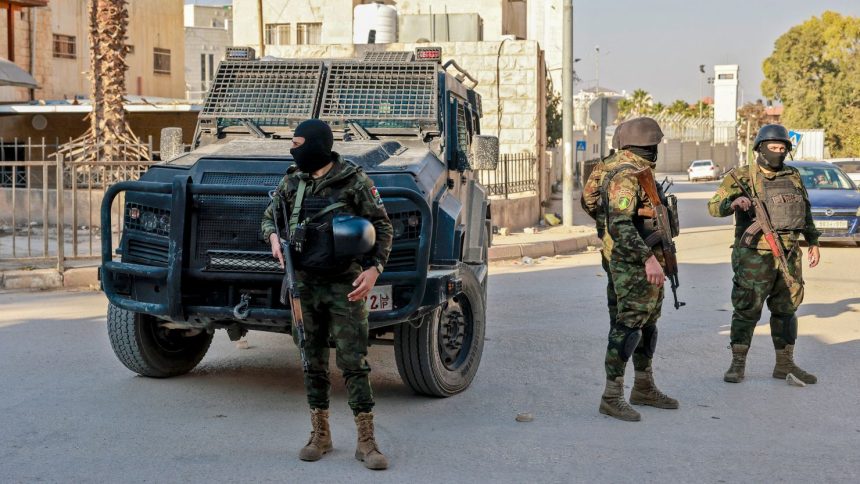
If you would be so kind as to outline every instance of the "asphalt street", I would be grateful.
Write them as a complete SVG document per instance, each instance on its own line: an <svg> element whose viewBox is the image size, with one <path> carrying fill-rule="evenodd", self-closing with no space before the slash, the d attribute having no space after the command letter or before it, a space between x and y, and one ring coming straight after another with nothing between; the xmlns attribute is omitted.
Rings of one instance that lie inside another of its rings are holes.
<svg viewBox="0 0 860 484"><path fill-rule="evenodd" d="M250 333L250 349L238 349L221 331L198 369L185 376L161 381L135 376L115 359L106 336L104 295L92 292L0 293L0 482L598 482L860 482L860 322L856 316L860 308L860 247L823 247L820 267L806 271L806 301L800 312L800 334L795 355L800 365L818 375L820 383L800 389L772 378L773 351L764 314L752 345L745 382L727 385L721 378L729 363L731 221L708 218L704 206L717 184L680 182L674 187L680 198L683 235L678 239L682 298L688 305L677 312L666 302L654 367L659 386L682 402L679 410L642 409L642 423L620 422L597 413L604 380L603 360L608 322L605 306L605 281L596 252L560 257L529 266L508 263L492 266L485 352L475 382L465 393L444 400L416 396L399 380L391 347L371 348L372 381L377 398L377 438L392 464L388 471L371 473L354 460L355 432L341 378L334 379L332 430L336 450L317 463L301 463L296 457L310 430L297 351L287 336ZM515 422L518 412L533 412L534 422ZM626 382L632 386L632 367Z"/></svg>

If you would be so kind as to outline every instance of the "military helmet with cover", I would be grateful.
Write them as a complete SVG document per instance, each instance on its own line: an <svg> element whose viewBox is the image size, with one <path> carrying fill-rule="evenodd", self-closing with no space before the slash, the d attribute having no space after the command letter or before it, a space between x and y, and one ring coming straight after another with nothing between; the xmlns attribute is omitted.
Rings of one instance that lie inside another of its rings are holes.
<svg viewBox="0 0 860 484"><path fill-rule="evenodd" d="M659 145L663 138L663 133L658 123L654 119L647 117L640 117L622 123L616 130L615 137L618 140L613 139L613 144L617 143L619 148L624 148L628 146L642 147Z"/></svg>

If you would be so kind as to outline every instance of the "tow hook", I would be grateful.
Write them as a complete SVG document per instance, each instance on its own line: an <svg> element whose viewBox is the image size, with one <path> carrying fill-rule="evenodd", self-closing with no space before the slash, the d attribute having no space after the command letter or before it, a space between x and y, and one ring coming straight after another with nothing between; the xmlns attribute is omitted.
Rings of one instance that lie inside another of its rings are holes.
<svg viewBox="0 0 860 484"><path fill-rule="evenodd" d="M250 300L250 295L246 293L242 293L240 302L233 308L233 314L235 318L240 320L244 320L248 317L250 310L249 304Z"/></svg>

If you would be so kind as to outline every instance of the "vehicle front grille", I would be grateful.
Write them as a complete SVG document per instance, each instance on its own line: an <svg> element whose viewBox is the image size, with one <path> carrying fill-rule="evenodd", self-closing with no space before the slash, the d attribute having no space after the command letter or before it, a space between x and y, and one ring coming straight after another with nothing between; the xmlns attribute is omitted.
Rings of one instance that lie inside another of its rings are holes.
<svg viewBox="0 0 860 484"><path fill-rule="evenodd" d="M419 211L409 211L390 213L389 218L395 229L395 236L396 240L418 240L420 237L422 220ZM412 224L409 223L411 218Z"/></svg>
<svg viewBox="0 0 860 484"><path fill-rule="evenodd" d="M414 270L416 267L417 249L413 247L395 247L390 253L388 261L385 266L385 270L400 271Z"/></svg>
<svg viewBox="0 0 860 484"><path fill-rule="evenodd" d="M144 214L149 212L155 215L155 219L158 220L165 216L170 216L170 210L151 207L137 203L129 202L125 204L124 224L126 229L129 229L147 232L162 236L169 236L169 225L157 223L153 229L147 230L143 227L143 223ZM137 210L138 214L138 218L134 219L131 216L131 210Z"/></svg>
<svg viewBox="0 0 860 484"><path fill-rule="evenodd" d="M162 241L145 240L130 238L127 244L127 251L123 260L126 261L139 262L161 267L166 267L168 259L168 241L165 239Z"/></svg>
<svg viewBox="0 0 860 484"><path fill-rule="evenodd" d="M207 259L205 270L210 271L239 272L252 272L275 273L283 272L278 263L272 256L270 252L258 251L229 251L209 250L207 253Z"/></svg>
<svg viewBox="0 0 860 484"><path fill-rule="evenodd" d="M268 259L267 264L272 260L266 244L260 237L260 223L262 215L270 202L267 196L201 195L197 197L196 252L197 259L205 265L206 270L257 272L274 272L266 264L261 265L257 253L266 255ZM204 173L202 184L248 185L276 187L282 176L274 174L240 174L217 172Z"/></svg>

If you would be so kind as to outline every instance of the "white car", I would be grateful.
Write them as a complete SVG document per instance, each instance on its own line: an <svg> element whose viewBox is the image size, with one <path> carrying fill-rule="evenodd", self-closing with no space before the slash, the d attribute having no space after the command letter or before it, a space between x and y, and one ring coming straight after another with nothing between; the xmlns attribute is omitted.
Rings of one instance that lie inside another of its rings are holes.
<svg viewBox="0 0 860 484"><path fill-rule="evenodd" d="M856 185L860 186L860 158L843 158L839 159L826 160L842 169Z"/></svg>
<svg viewBox="0 0 860 484"><path fill-rule="evenodd" d="M692 182L703 179L712 180L717 180L721 177L722 173L720 166L711 160L694 160L688 168L688 180Z"/></svg>

